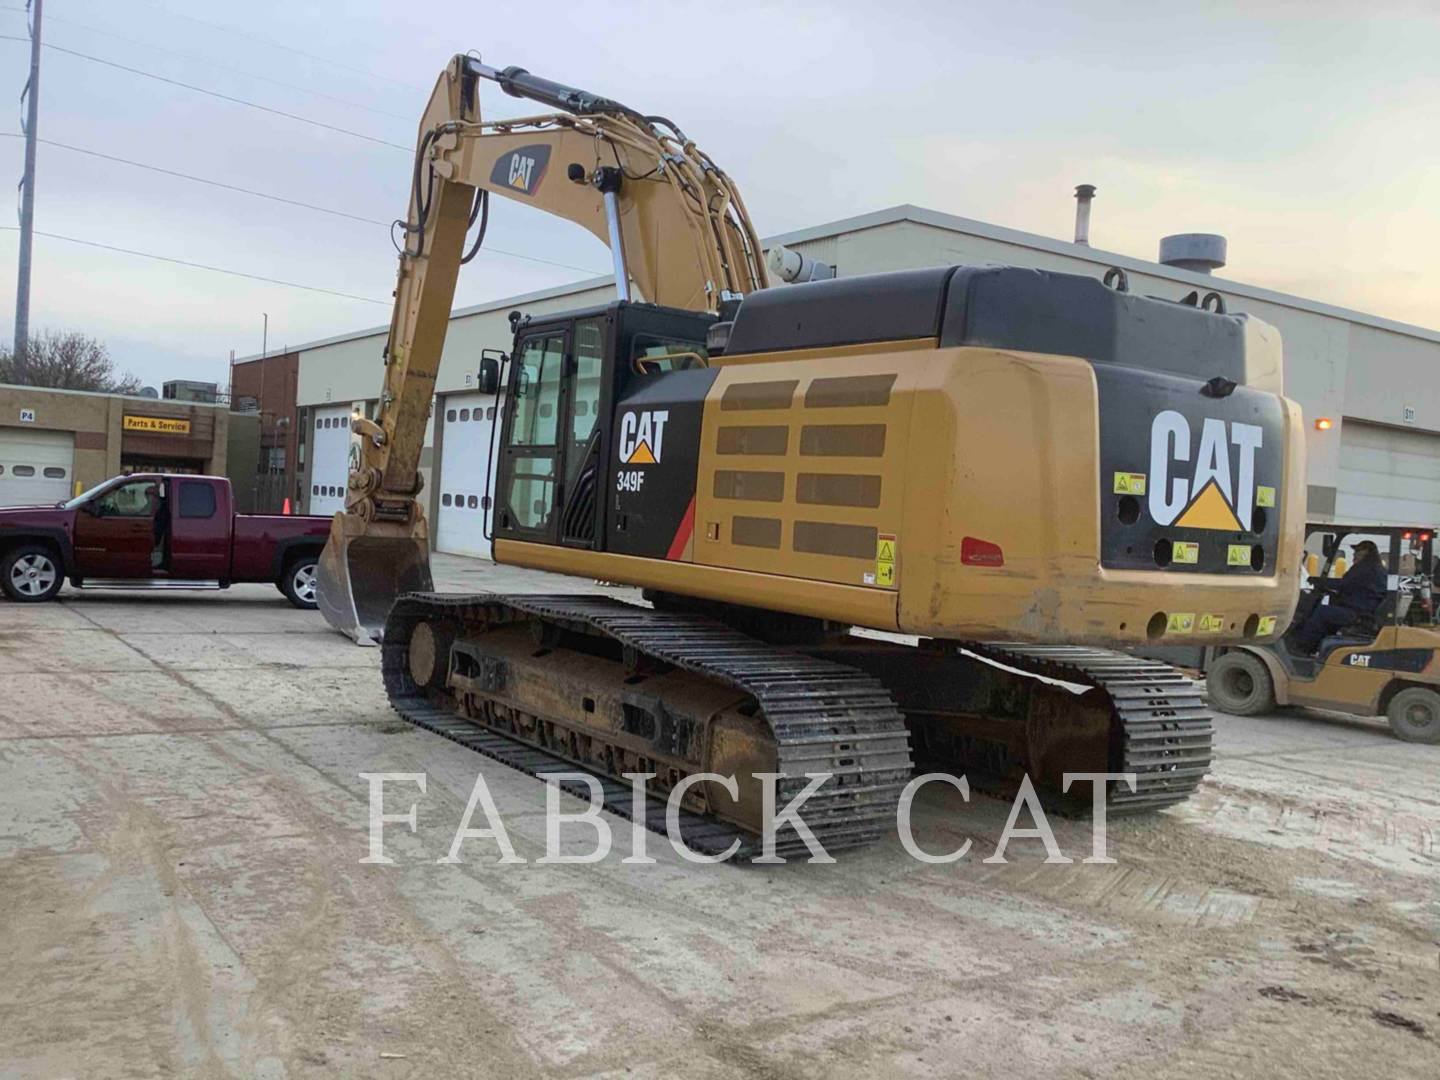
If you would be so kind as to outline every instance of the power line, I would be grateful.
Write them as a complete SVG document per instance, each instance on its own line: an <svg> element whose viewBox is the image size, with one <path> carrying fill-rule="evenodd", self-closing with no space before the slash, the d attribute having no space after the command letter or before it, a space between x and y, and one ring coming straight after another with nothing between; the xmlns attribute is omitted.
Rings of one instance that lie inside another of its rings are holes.
<svg viewBox="0 0 1440 1080"><path fill-rule="evenodd" d="M390 223L379 219L374 219L335 209L284 197L132 160L47 139L39 139L41 144L197 183L220 188L364 223L388 227ZM22 137L14 133L2 132L1 137Z"/></svg>
<svg viewBox="0 0 1440 1080"><path fill-rule="evenodd" d="M287 82L220 62L201 55L166 48L141 39L133 38L75 20L49 14L46 21L67 24L95 34L107 37L156 52L202 63L209 67L228 71L277 86L406 122L413 122L413 117L393 112L320 91ZM3 6L0 10L24 13L24 8Z"/></svg>
<svg viewBox="0 0 1440 1080"><path fill-rule="evenodd" d="M106 59L48 43L44 43L44 48L206 95L222 100L314 126L320 128L400 150L408 154L413 152L413 148L369 135L263 105L244 99L125 65ZM29 39L11 35L0 35L0 40L25 41Z"/></svg>
<svg viewBox="0 0 1440 1080"><path fill-rule="evenodd" d="M342 292L194 262L58 234L35 230L34 235L154 260L311 292L320 293L390 307L392 302ZM0 226L0 231L19 231L17 226Z"/></svg>
<svg viewBox="0 0 1440 1080"><path fill-rule="evenodd" d="M305 202L128 159L47 139L38 139L41 144L201 184L241 193L329 215L389 228L392 222L367 217L331 208ZM481 252L577 271L592 276L600 276L600 272L588 268L492 247L484 247ZM22 138L18 133L0 132L0 137Z"/></svg>
<svg viewBox="0 0 1440 1080"><path fill-rule="evenodd" d="M282 43L271 38L235 27L210 22L173 9L164 4L148 3L144 5L164 13L168 18L176 18L200 25L230 36L239 35L261 43L270 48L277 49L337 68L365 76L370 79L386 82L428 94L429 88L423 87L338 61L333 58L304 51Z"/></svg>

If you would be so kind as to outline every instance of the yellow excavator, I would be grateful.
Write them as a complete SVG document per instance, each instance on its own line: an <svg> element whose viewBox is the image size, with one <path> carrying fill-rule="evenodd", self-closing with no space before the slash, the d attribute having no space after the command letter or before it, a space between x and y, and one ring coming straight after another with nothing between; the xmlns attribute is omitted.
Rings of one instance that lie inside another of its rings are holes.
<svg viewBox="0 0 1440 1080"><path fill-rule="evenodd" d="M807 791L804 822L828 850L867 843L891 827L898 797L916 767L962 773L980 790L1011 791L1027 775L1043 799L1062 808L1089 808L1091 788L1066 790L1065 773L1126 773L1107 788L1109 813L1159 809L1186 799L1211 763L1211 719L1193 682L1170 666L1112 649L1274 641L1295 610L1304 518L1304 438L1298 407L1283 397L1281 345L1274 329L1212 300L1176 303L1129 293L1120 272L1096 279L1014 267L942 267L769 287L761 244L731 179L669 119L465 54L442 73L421 124L378 416L353 421L360 449L320 567L319 602L328 622L363 643L382 643L386 691L404 718L530 773L585 770L599 777L608 808L663 831L666 797L677 794L683 838L697 852L758 854L765 811ZM596 596L433 593L418 464L458 271L480 246L492 192L581 223L610 246L618 299L565 315L512 315L514 343L502 363L490 511L495 561L641 587L649 606ZM554 111L516 119L482 120L479 89L484 80ZM787 825L775 852L804 851L803 837Z"/></svg>

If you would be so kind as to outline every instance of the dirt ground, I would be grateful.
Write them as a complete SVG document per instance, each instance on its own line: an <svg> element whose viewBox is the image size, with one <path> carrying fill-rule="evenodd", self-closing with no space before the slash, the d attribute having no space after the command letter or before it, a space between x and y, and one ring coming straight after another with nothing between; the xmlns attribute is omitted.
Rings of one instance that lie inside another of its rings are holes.
<svg viewBox="0 0 1440 1080"><path fill-rule="evenodd" d="M1335 716L1220 717L1214 775L1188 805L1110 828L1111 865L1086 865L1090 832L1081 822L1054 823L1069 865L1046 864L1038 841L1014 841L1006 865L987 864L1010 807L932 784L915 803L915 838L933 852L974 840L968 858L944 867L912 861L895 836L829 866L696 867L651 837L652 866L627 865L629 825L614 819L615 854L600 865L536 865L545 848L545 788L535 781L395 720L385 704L374 650L357 649L265 587L183 596L66 592L58 604L0 608L0 1077L556 1076L1440 1077L1440 749L1395 742L1378 722ZM436 863L448 850L477 773L483 773L525 866L499 866L494 845L470 840L456 866ZM418 804L418 831L387 827L388 865L366 865L368 787L360 772L424 772L428 787L389 786L387 811ZM451 588L516 587L481 564L442 559L438 576Z"/></svg>

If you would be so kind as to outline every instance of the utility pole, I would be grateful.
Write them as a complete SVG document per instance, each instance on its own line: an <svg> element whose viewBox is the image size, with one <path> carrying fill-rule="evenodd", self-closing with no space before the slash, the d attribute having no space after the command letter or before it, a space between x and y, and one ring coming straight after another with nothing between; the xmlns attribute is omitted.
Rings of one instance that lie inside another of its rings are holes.
<svg viewBox="0 0 1440 1080"><path fill-rule="evenodd" d="M29 77L22 95L25 105L23 124L25 139L24 174L21 182L20 239L15 322L14 357L16 382L22 384L26 382L32 252L40 68L42 0L27 0L31 18L31 51Z"/></svg>

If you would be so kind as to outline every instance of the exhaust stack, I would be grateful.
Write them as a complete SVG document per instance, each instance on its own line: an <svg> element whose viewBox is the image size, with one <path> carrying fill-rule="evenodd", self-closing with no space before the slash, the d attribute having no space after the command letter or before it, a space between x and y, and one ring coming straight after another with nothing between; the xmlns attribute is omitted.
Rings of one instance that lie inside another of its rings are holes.
<svg viewBox="0 0 1440 1080"><path fill-rule="evenodd" d="M1096 185L1088 184L1082 184L1075 187L1076 210L1074 236L1074 244L1089 246L1089 231L1091 204L1096 193Z"/></svg>

